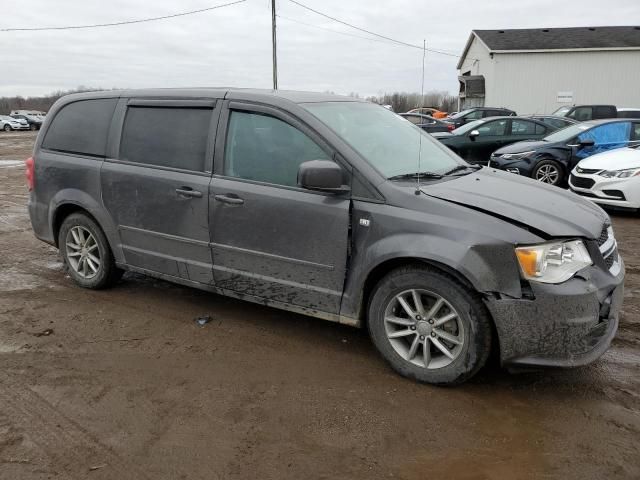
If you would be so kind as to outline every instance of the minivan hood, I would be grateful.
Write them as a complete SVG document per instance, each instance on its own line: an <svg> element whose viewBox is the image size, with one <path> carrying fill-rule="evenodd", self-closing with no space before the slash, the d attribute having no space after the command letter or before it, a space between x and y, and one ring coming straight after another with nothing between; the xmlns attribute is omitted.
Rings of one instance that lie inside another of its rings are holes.
<svg viewBox="0 0 640 480"><path fill-rule="evenodd" d="M469 207L497 217L501 217L543 233L548 237L582 237L594 239L599 237L607 217L606 213L593 203L573 193L517 175L487 168L483 168L478 171L450 181L425 185L420 189L427 195Z"/></svg>
<svg viewBox="0 0 640 480"><path fill-rule="evenodd" d="M553 145L549 142L538 140L529 140L527 141L521 141L501 148L493 152L497 154L514 153L521 153L536 150L541 147Z"/></svg>
<svg viewBox="0 0 640 480"><path fill-rule="evenodd" d="M582 168L604 170L620 170L636 168L640 168L640 150L632 148L620 148L591 156L579 162L578 166Z"/></svg>

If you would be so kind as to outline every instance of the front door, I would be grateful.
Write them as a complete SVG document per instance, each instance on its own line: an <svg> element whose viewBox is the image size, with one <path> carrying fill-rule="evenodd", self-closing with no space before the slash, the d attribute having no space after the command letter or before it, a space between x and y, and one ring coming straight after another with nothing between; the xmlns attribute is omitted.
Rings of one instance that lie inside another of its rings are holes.
<svg viewBox="0 0 640 480"><path fill-rule="evenodd" d="M349 224L349 195L336 195L308 191L297 186L298 167L303 161L334 158L331 149L309 129L280 111L233 101L222 115L216 150L216 165L209 196L215 283L217 287L273 302L290 304L336 315L339 310L346 270Z"/></svg>
<svg viewBox="0 0 640 480"><path fill-rule="evenodd" d="M120 115L125 115L117 158L107 159L103 164L101 175L103 202L117 226L126 264L189 281L209 284L213 282L212 262L209 244L208 209L208 192L211 175L215 128L218 112L211 101L190 101L130 100L128 105L120 105Z"/></svg>
<svg viewBox="0 0 640 480"><path fill-rule="evenodd" d="M479 125L476 129L479 135L470 140L467 144L468 153L464 158L473 163L479 163L486 164L489 159L491 154L506 142L507 134L507 119L501 119L488 121Z"/></svg>

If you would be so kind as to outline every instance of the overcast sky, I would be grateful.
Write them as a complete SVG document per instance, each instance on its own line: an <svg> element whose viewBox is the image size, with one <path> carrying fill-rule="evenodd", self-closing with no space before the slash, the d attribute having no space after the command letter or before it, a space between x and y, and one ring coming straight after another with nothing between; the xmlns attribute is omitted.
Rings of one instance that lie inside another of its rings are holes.
<svg viewBox="0 0 640 480"><path fill-rule="evenodd" d="M33 32L0 32L0 96L37 95L81 85L106 88L119 87L229 86L267 88L271 86L271 26L270 0L249 0L241 4L193 15L147 23L95 29ZM299 0L303 4L361 27L410 43L421 44L425 38L429 47L461 54L471 29L627 25L640 22L640 0L521 0L510 2L499 0ZM421 54L419 50L344 35L278 18L279 88L368 95L397 91L420 91ZM55 26L113 22L165 15L226 3L230 0L107 0L28 0L2 2L0 28ZM457 91L456 57L427 53L425 90ZM360 36L366 35L312 13L286 0L277 0L278 13L285 17L320 27Z"/></svg>

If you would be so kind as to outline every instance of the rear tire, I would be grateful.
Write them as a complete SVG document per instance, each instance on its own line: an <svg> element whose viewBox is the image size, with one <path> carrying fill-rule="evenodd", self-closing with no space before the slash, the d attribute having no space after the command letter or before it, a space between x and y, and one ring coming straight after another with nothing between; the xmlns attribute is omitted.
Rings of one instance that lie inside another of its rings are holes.
<svg viewBox="0 0 640 480"><path fill-rule="evenodd" d="M425 383L450 385L462 383L477 373L485 365L491 349L492 330L490 317L484 305L476 293L466 288L449 275L424 267L404 267L391 272L378 283L373 292L368 312L368 329L373 342L383 357L398 374Z"/></svg>
<svg viewBox="0 0 640 480"><path fill-rule="evenodd" d="M557 162L553 160L543 160L537 164L533 171L532 176L535 180L555 186L561 185L564 179L564 171L561 165Z"/></svg>
<svg viewBox="0 0 640 480"><path fill-rule="evenodd" d="M105 235L97 223L84 213L73 213L64 220L61 226L58 237L58 245L64 263L71 277L75 283L84 288L95 289L102 289L113 285L121 278L123 271L116 266L113 255Z"/></svg>

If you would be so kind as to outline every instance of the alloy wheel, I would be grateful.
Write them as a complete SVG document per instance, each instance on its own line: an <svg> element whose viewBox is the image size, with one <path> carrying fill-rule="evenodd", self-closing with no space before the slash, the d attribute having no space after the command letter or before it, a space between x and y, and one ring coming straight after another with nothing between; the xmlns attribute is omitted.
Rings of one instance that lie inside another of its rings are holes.
<svg viewBox="0 0 640 480"><path fill-rule="evenodd" d="M82 226L74 226L68 232L66 238L66 257L71 268L81 277L85 279L91 279L98 273L101 267L101 257L97 241L91 232L86 228Z"/></svg>
<svg viewBox="0 0 640 480"><path fill-rule="evenodd" d="M538 168L536 172L536 180L540 181L544 183L552 184L552 185L557 183L560 173L554 165L546 164Z"/></svg>
<svg viewBox="0 0 640 480"><path fill-rule="evenodd" d="M394 296L385 309L384 321L387 338L394 349L403 359L425 369L436 369L445 367L453 362L462 352L465 342L465 336L464 327L458 313L448 301L438 294L423 289L411 289Z"/></svg>

